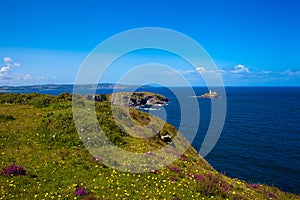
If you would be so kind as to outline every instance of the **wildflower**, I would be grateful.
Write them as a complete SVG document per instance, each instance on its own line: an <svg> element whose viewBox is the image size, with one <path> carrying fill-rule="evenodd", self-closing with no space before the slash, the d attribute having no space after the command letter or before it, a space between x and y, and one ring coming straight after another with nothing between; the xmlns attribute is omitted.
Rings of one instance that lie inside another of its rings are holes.
<svg viewBox="0 0 300 200"><path fill-rule="evenodd" d="M249 186L255 189L259 188L261 186L258 184L250 184Z"/></svg>
<svg viewBox="0 0 300 200"><path fill-rule="evenodd" d="M170 169L175 172L178 173L180 170L181 169L177 166L172 166Z"/></svg>
<svg viewBox="0 0 300 200"><path fill-rule="evenodd" d="M93 160L97 162L102 162L102 156L100 155L99 156L95 156L94 155Z"/></svg>
<svg viewBox="0 0 300 200"><path fill-rule="evenodd" d="M0 172L0 175L11 175L15 176L24 175L26 174L26 170L21 166L17 166L14 164L13 164L9 166L5 168L4 168L2 172Z"/></svg>
<svg viewBox="0 0 300 200"><path fill-rule="evenodd" d="M174 184L175 183L178 181L178 178L174 177L172 177L171 180Z"/></svg>
<svg viewBox="0 0 300 200"><path fill-rule="evenodd" d="M82 187L78 188L77 187L75 194L77 196L84 196L88 195L88 192Z"/></svg>
<svg viewBox="0 0 300 200"><path fill-rule="evenodd" d="M182 161L188 161L188 157L186 155L182 154L181 157Z"/></svg>
<svg viewBox="0 0 300 200"><path fill-rule="evenodd" d="M271 192L268 194L269 198L274 198L275 197L275 193L273 192Z"/></svg>
<svg viewBox="0 0 300 200"><path fill-rule="evenodd" d="M203 179L203 176L200 174L194 174L195 180L198 182Z"/></svg>

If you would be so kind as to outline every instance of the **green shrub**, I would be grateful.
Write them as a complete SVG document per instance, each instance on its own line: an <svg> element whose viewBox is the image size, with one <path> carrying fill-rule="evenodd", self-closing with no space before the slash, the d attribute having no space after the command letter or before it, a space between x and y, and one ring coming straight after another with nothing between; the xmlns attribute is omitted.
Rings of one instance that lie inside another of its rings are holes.
<svg viewBox="0 0 300 200"><path fill-rule="evenodd" d="M73 121L73 116L72 111L73 110L69 109L58 113L51 112L47 113L46 114L41 120L41 122L37 129L35 137L41 142L45 142L51 145L58 146L62 147L63 146L71 147L80 145L82 144L80 139L78 135Z"/></svg>

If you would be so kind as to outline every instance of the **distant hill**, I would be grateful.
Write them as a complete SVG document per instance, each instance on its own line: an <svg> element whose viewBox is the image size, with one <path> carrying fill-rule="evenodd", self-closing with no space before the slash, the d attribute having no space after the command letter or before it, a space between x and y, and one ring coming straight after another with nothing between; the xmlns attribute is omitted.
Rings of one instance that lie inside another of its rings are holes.
<svg viewBox="0 0 300 200"><path fill-rule="evenodd" d="M41 85L21 86L0 86L0 93L14 93L19 92L23 93L27 91L32 91L32 92L36 91L51 90L59 90L72 91L74 86L73 84L47 84L45 85ZM81 89L85 89L89 90L94 89L117 89L136 88L136 87L143 88L154 87L156 86L148 85L141 86L129 85L118 84L108 83L100 83L96 86L96 88L94 84L84 84L78 85Z"/></svg>

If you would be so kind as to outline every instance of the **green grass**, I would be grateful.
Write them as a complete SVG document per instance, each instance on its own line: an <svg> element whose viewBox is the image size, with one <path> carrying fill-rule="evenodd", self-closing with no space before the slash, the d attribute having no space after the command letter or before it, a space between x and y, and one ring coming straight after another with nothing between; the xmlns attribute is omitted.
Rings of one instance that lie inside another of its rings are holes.
<svg viewBox="0 0 300 200"><path fill-rule="evenodd" d="M4 114L0 113L0 122L6 122L4 121L14 120L15 118L11 115Z"/></svg>
<svg viewBox="0 0 300 200"><path fill-rule="evenodd" d="M250 199L300 199L296 195L283 192L276 188L265 185L250 184L240 180L230 178L214 170L203 158L199 157L196 151L191 147L171 165L155 171L144 173L135 173L121 172L105 166L93 158L83 145L76 131L73 120L71 96L67 94L63 94L57 97L35 94L22 95L9 94L0 96L0 156L1 160L0 167L4 168L13 164L24 167L26 174L21 176L0 175L0 199L124 199ZM121 120L125 123L118 126L108 102L98 102L95 107L98 120L110 140L119 147L132 152L147 152L162 148L165 144L160 140L157 133L150 138L136 138L131 136L131 131L128 127L136 123L141 127L146 127L152 122L158 126L152 130L159 130L163 134L169 133L172 137L179 136L184 141L181 135L170 125L156 118L152 118L146 114L135 110L130 110L132 121ZM75 191L81 188L89 193L83 196L76 196ZM122 117L125 108L121 107L114 107Z"/></svg>

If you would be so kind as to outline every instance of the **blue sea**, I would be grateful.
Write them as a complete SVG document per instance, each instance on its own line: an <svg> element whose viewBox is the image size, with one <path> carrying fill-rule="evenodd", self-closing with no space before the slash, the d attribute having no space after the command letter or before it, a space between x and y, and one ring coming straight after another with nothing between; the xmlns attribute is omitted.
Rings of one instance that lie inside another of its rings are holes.
<svg viewBox="0 0 300 200"><path fill-rule="evenodd" d="M251 183L262 183L275 186L285 191L300 194L300 87L226 87L227 107L225 124L220 137L217 143L213 149L205 158L215 169L231 177L235 177ZM149 91L162 94L166 96L171 100L168 105L164 108L166 112L166 121L178 128L181 122L180 104L178 99L183 98L188 104L190 96L186 95L185 88L177 88L178 91L177 96L168 88L150 87L138 89L138 90ZM195 138L191 143L198 151L201 146L209 125L211 114L211 103L213 99L199 99L200 117L200 125ZM194 87L195 95L200 95L208 91L206 87ZM38 92L56 95L66 90L48 90L46 91L34 91ZM97 90L97 93L112 93L111 89ZM189 139L189 128L187 125L183 134ZM194 121L192 113L187 121ZM159 110L156 115L160 115ZM155 114L154 110L151 114Z"/></svg>
<svg viewBox="0 0 300 200"><path fill-rule="evenodd" d="M216 145L213 149L205 158L215 169L231 177L235 177L253 183L263 183L275 186L283 190L299 194L300 192L300 87L226 87L227 104L227 108L225 124L220 137ZM211 111L211 99L198 99L200 106L200 127L192 144L198 151L209 126ZM171 99L171 103L167 107L168 114L167 121L176 127L180 124L180 116L178 107L175 97L166 89L161 89L153 92L164 94ZM194 88L196 95L200 95L208 91L206 88ZM188 135L188 130L183 132ZM182 88L183 92L186 89ZM190 136L184 135L188 138Z"/></svg>

